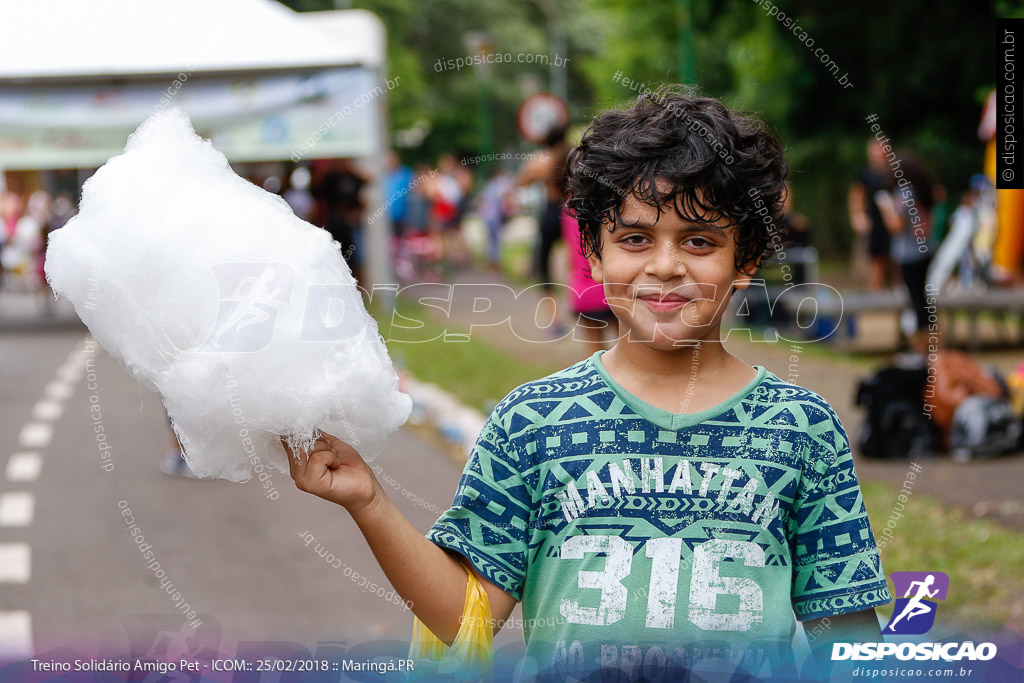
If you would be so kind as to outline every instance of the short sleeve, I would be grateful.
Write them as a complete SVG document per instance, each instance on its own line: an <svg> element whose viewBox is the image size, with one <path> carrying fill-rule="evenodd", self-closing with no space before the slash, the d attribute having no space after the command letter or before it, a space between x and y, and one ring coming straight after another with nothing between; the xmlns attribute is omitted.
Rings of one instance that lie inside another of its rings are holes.
<svg viewBox="0 0 1024 683"><path fill-rule="evenodd" d="M481 432L462 473L451 508L443 513L425 536L437 545L454 550L466 557L483 576L519 601L526 575L527 554L532 506L532 496L519 469L519 459L512 450L506 432L493 412Z"/></svg>
<svg viewBox="0 0 1024 683"><path fill-rule="evenodd" d="M809 428L810 445L788 530L794 563L791 596L794 612L801 621L869 609L892 602L873 534L871 530L845 430L829 406L821 407L821 418L815 425L813 416Z"/></svg>

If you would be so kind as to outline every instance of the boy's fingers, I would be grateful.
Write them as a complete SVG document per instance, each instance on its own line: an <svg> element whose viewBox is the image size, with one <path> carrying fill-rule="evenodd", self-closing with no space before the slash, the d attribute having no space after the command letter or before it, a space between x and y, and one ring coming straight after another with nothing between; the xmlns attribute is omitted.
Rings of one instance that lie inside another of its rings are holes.
<svg viewBox="0 0 1024 683"><path fill-rule="evenodd" d="M288 444L283 436L280 440L286 453L289 465L289 472L293 479L302 475L305 470L311 455L318 450L330 449L330 445L321 437L315 441L312 449L308 452L299 452L297 455Z"/></svg>
<svg viewBox="0 0 1024 683"><path fill-rule="evenodd" d="M289 467L289 473L292 479L295 480L302 476L306 466L306 458L301 454L296 455L283 437L281 442L286 454Z"/></svg>
<svg viewBox="0 0 1024 683"><path fill-rule="evenodd" d="M340 461L332 446L331 440L341 444L335 437L322 432L310 451L297 453L291 448L283 436L280 440L287 456L290 477L298 483L310 473L310 463L315 463L316 476L318 477L322 474L322 470L337 466Z"/></svg>
<svg viewBox="0 0 1024 683"><path fill-rule="evenodd" d="M334 451L340 455L343 453L349 452L356 453L355 449L351 446L338 438L330 435L324 435L329 438L330 444Z"/></svg>
<svg viewBox="0 0 1024 683"><path fill-rule="evenodd" d="M285 452L287 461L289 468L289 474L294 479L296 475L294 454L285 439L286 438L281 437L280 442Z"/></svg>
<svg viewBox="0 0 1024 683"><path fill-rule="evenodd" d="M311 464L315 463L318 469L321 467L329 469L336 466L340 462L336 453L331 449L329 445L325 444L321 448L318 442L318 447L310 454L309 461Z"/></svg>
<svg viewBox="0 0 1024 683"><path fill-rule="evenodd" d="M308 492L313 492L323 487L322 480L326 473L340 463L338 457L326 442L318 439L314 448L308 455L306 465L295 479L297 487Z"/></svg>
<svg viewBox="0 0 1024 683"><path fill-rule="evenodd" d="M310 470L314 464L317 468L323 467L327 467L335 462L337 458L329 443L322 439L320 439L315 442L313 449L307 453L301 466L299 474L301 476Z"/></svg>

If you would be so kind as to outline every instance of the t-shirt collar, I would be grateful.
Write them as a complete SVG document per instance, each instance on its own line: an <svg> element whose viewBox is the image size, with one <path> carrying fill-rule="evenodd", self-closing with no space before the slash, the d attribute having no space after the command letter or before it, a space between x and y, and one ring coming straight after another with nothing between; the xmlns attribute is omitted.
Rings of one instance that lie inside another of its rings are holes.
<svg viewBox="0 0 1024 683"><path fill-rule="evenodd" d="M642 417L664 429L675 431L694 425L726 412L749 395L764 379L768 373L765 367L758 365L753 366L757 371L756 376L745 386L735 394L718 404L705 410L695 413L672 413L650 404L627 391L611 377L600 358L606 350L598 350L590 358L590 363L615 394L621 400L635 412Z"/></svg>

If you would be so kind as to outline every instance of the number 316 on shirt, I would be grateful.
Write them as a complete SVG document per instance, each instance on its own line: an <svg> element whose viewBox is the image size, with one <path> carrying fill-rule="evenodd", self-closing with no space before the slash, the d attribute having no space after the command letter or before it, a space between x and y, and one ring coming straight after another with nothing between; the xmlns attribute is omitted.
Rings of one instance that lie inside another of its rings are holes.
<svg viewBox="0 0 1024 683"><path fill-rule="evenodd" d="M728 557L749 567L765 567L765 552L758 544L748 541L713 539L696 546L694 550L689 595L688 620L704 631L747 631L763 621L763 596L760 586L750 578L720 576L719 569L721 562ZM627 604L627 587L620 582L630 574L633 558L633 546L622 537L607 535L579 535L568 537L561 546L561 559L581 560L587 552L605 554L606 562L603 571L579 570L578 587L600 589L599 607L583 607L574 599L561 599L560 612L570 623L600 626L610 625L623 618ZM675 618L682 538L666 538L649 539L646 544L646 557L652 560L646 620L646 627L672 630ZM730 614L717 613L716 608L718 595L736 595L739 599L738 612Z"/></svg>

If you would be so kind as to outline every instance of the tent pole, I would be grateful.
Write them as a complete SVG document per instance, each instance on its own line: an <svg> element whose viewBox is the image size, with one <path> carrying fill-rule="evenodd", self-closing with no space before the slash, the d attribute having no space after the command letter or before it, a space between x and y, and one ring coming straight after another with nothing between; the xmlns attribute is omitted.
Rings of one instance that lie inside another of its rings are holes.
<svg viewBox="0 0 1024 683"><path fill-rule="evenodd" d="M367 253L364 254L368 283L358 283L369 291L380 310L389 311L393 308L397 287L393 273L390 240L392 228L389 212L385 212L381 218L365 225ZM374 152L368 160L372 176L369 191L370 206L375 207L384 206L386 199L383 195L384 177L386 173L385 158L390 147L388 111L388 95L377 99L378 114L377 141ZM380 83L386 83L387 66L386 57L382 57L376 71L376 80ZM386 54L386 49L382 48L382 55ZM386 40L382 32L382 41Z"/></svg>

